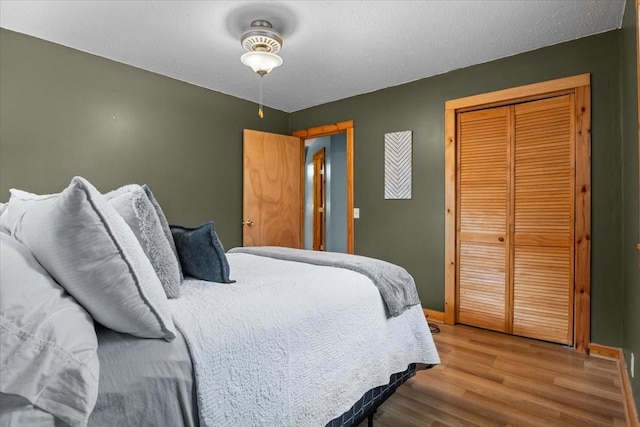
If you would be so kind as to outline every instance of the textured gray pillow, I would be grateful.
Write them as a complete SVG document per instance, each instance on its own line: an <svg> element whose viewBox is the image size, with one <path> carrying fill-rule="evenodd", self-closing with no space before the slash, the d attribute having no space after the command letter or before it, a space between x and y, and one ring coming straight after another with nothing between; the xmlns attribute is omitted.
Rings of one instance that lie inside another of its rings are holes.
<svg viewBox="0 0 640 427"><path fill-rule="evenodd" d="M21 396L34 405L72 426L85 426L97 400L99 377L98 343L92 319L86 311L54 281L36 260L27 248L7 234L0 234L0 392Z"/></svg>
<svg viewBox="0 0 640 427"><path fill-rule="evenodd" d="M159 218L163 231L169 242L172 250L177 261L181 280L184 278L177 249L170 228L170 226L163 211L152 192L146 183L142 187L146 193L149 199L155 208Z"/></svg>
<svg viewBox="0 0 640 427"><path fill-rule="evenodd" d="M61 194L39 196L12 189L8 210L11 234L26 246L49 274L89 312L95 320L114 330L146 338L164 338L168 340L175 338L175 331L168 302L161 284L151 264L130 228L105 198L85 178L75 177Z"/></svg>
<svg viewBox="0 0 640 427"><path fill-rule="evenodd" d="M109 202L126 222L133 232L151 263L163 287L168 298L178 298L180 294L180 288L181 280L179 263L165 234L156 209L145 191L140 185L131 184L105 194L105 196Z"/></svg>

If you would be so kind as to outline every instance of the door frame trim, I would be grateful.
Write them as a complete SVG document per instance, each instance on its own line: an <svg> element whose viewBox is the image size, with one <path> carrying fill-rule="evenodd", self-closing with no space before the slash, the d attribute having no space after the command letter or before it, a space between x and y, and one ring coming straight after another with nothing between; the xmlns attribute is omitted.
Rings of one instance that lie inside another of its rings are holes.
<svg viewBox="0 0 640 427"><path fill-rule="evenodd" d="M347 253L354 254L354 220L353 216L354 200L354 187L353 183L354 169L354 127L353 120L340 122L301 130L294 131L292 135L300 138L303 144L306 139L312 139L336 134L346 132L346 178L347 216L346 220L347 230ZM304 174L304 163L302 169Z"/></svg>
<svg viewBox="0 0 640 427"><path fill-rule="evenodd" d="M578 75L451 100L445 102L445 312L444 321L448 324L455 324L457 307L456 270L456 231L457 205L456 156L457 150L456 119L457 113L535 100L557 95L571 93L575 94L575 124L576 128L575 143L576 154L574 251L575 258L574 295L574 349L581 353L588 353L590 340L590 266L591 214L591 102L590 73Z"/></svg>

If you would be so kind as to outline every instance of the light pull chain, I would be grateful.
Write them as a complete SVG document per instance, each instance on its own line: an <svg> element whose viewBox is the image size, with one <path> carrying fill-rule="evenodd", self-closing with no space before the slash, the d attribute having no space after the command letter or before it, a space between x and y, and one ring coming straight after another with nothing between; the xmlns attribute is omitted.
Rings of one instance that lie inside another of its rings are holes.
<svg viewBox="0 0 640 427"><path fill-rule="evenodd" d="M264 115L263 108L263 75L260 75L259 92L259 105L258 114L261 119L262 119Z"/></svg>
<svg viewBox="0 0 640 427"><path fill-rule="evenodd" d="M259 88L259 105L258 114L261 119L264 117L263 104L263 76L268 73L267 72L262 70L257 71L257 73L260 77Z"/></svg>

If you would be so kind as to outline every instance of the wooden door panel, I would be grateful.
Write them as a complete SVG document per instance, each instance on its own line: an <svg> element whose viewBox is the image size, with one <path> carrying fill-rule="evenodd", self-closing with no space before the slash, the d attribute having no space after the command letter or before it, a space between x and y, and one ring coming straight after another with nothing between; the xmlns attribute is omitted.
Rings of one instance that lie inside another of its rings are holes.
<svg viewBox="0 0 640 427"><path fill-rule="evenodd" d="M574 176L575 164L573 95L568 95L517 105L515 111L514 233L513 332L520 335L567 344L573 343L573 337L574 205Z"/></svg>
<svg viewBox="0 0 640 427"><path fill-rule="evenodd" d="M280 246L298 248L302 247L302 201L303 195L302 176L302 159L303 153L301 140L297 137L248 130L244 130L243 151L243 246Z"/></svg>
<svg viewBox="0 0 640 427"><path fill-rule="evenodd" d="M505 325L505 283L506 249L504 244L494 244L475 242L461 242L459 246L460 265L459 274L459 305L458 322L478 326L499 331L504 331Z"/></svg>
<svg viewBox="0 0 640 427"><path fill-rule="evenodd" d="M514 258L514 311L513 334L567 344L571 343L571 317L567 313L572 313L571 300L569 293L573 291L570 285L573 279L571 269L566 267L573 262L570 247L520 246L516 244Z"/></svg>
<svg viewBox="0 0 640 427"><path fill-rule="evenodd" d="M458 221L457 225L458 289L459 304L457 310L457 317L459 322L505 332L507 325L507 312L506 308L509 264L508 250L509 178L510 107L492 109L459 114L458 127L459 142L458 165Z"/></svg>
<svg viewBox="0 0 640 427"><path fill-rule="evenodd" d="M485 111L460 114L459 123L460 146L458 176L460 188L459 197L459 231L470 233L498 233L503 235L506 231L506 219L508 198L507 185L507 174L508 168L507 147L509 142L508 117L508 107Z"/></svg>
<svg viewBox="0 0 640 427"><path fill-rule="evenodd" d="M536 109L532 113L526 104L516 107L515 188L515 230L516 236L520 234L552 235L565 237L568 244L573 242L573 173L573 145L570 101L568 96L549 100L539 101L532 104L544 103L549 107L545 110ZM544 127L540 127L540 117L556 117L556 120L547 120ZM558 101L564 101L559 106ZM558 117L564 119L559 122Z"/></svg>
<svg viewBox="0 0 640 427"><path fill-rule="evenodd" d="M325 191L326 179L325 172L325 149L323 148L313 155L313 164L314 168L313 183L313 244L312 246L313 250L324 251L326 246L326 208L325 204L326 196Z"/></svg>

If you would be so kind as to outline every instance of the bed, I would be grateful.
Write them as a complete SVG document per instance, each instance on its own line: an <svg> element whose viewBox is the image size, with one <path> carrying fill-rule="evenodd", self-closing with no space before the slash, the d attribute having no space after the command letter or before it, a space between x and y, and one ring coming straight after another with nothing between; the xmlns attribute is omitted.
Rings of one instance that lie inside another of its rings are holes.
<svg viewBox="0 0 640 427"><path fill-rule="evenodd" d="M403 269L381 261L339 254L316 254L282 248L235 248L225 253L211 223L195 228L169 227L149 188L131 186L103 196L84 179L74 178L69 187L57 195L37 196L15 191L0 215L2 246L2 294L0 298L0 345L17 351L0 353L0 425L178 426L357 426L417 370L440 362L411 277ZM149 224L141 225L142 237L126 231L153 217L158 240L172 240L163 250L149 247ZM115 199L124 196L136 210L148 200L147 216L138 211L130 219ZM102 240L116 244L105 262ZM133 286L136 295L113 296ZM100 288L84 288L103 279ZM154 287L145 288L141 283L145 277ZM130 251L135 262L122 260ZM83 209L90 220L77 217Z"/></svg>

